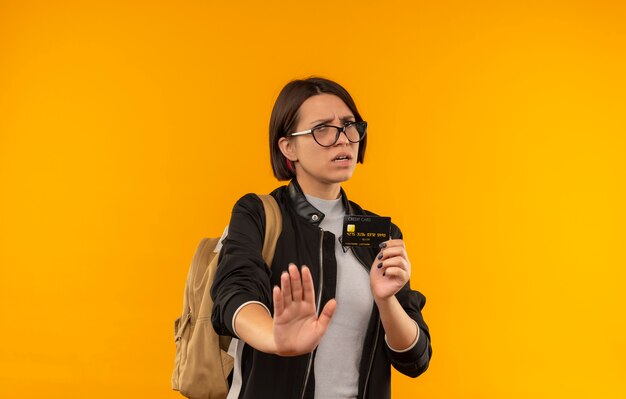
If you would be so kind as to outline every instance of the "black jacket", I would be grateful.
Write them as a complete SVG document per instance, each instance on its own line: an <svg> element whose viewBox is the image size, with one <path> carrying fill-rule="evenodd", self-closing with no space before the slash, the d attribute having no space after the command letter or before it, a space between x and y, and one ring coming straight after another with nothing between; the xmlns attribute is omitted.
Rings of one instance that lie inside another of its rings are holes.
<svg viewBox="0 0 626 399"><path fill-rule="evenodd" d="M273 313L272 287L280 284L280 276L290 263L309 266L315 285L316 298L321 293L321 304L318 311L331 299L335 297L336 278L335 235L318 227L324 215L307 201L296 181L292 180L288 186L283 186L271 192L280 206L283 219L282 232L278 240L271 270L266 266L261 254L265 228L265 216L262 203L256 195L250 194L243 197L235 204L229 226L229 232L220 254L219 264L211 292L214 303L212 322L217 334L236 336L232 330L232 319L235 311L247 301L260 301ZM421 293L411 290L408 282L396 295L408 315L417 322L420 329L420 339L412 349L406 352L393 352L386 344L377 308L374 304L364 344L359 377L358 398L390 399L390 364L402 373L412 377L418 376L427 369L432 352L429 331L421 315L421 310L425 303L425 298ZM241 366L242 374L242 388L239 398L246 399L270 398L279 399L314 398L314 381L313 364L315 353L293 357L282 357L264 353L246 345L243 351ZM356 257L368 271L379 250L372 248L351 247ZM348 200L342 189L344 206L350 214L374 215ZM402 238L400 230L392 223L391 238Z"/></svg>

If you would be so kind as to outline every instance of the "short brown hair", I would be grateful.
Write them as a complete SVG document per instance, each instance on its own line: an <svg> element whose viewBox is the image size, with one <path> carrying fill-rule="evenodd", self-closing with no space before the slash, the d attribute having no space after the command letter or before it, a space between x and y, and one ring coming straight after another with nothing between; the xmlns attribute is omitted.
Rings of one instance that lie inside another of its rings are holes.
<svg viewBox="0 0 626 399"><path fill-rule="evenodd" d="M337 96L345 103L354 115L357 122L363 120L351 96L342 86L335 82L321 77L312 77L302 80L294 80L288 83L281 91L275 103L271 114L269 127L270 151L270 157L274 175L279 180L288 180L295 177L295 171L288 169L286 159L280 150L278 143L280 138L285 137L288 133L292 133L298 121L298 112L302 103L312 96L325 93ZM367 135L359 144L357 162L363 163L367 139Z"/></svg>

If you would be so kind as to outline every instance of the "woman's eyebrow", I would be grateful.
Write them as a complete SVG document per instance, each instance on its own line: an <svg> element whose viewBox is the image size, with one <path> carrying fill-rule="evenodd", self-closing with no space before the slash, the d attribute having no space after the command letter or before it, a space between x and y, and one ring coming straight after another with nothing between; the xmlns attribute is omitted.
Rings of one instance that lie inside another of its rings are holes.
<svg viewBox="0 0 626 399"><path fill-rule="evenodd" d="M326 124L333 121L335 119L333 118L328 118L326 119L319 119L314 121L309 124L313 126L321 124ZM349 121L354 121L355 117L352 115L345 115L347 116L339 117L340 121L344 122Z"/></svg>
<svg viewBox="0 0 626 399"><path fill-rule="evenodd" d="M326 124L332 121L335 118L328 118L326 119L319 119L314 121L309 124L312 125Z"/></svg>

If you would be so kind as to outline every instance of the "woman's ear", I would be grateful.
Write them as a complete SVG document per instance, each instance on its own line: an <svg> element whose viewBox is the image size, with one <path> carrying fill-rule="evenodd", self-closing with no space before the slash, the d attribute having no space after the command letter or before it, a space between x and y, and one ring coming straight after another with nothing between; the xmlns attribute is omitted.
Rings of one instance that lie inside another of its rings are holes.
<svg viewBox="0 0 626 399"><path fill-rule="evenodd" d="M280 150L285 157L289 160L293 162L298 161L296 153L295 142L285 137L279 138L278 145Z"/></svg>

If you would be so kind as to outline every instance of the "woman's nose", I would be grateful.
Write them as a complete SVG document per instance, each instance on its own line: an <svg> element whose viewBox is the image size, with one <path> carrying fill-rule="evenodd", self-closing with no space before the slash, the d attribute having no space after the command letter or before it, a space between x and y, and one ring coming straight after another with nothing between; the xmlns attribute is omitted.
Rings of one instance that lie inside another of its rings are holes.
<svg viewBox="0 0 626 399"><path fill-rule="evenodd" d="M339 136L337 140L336 144L349 144L349 142L345 128L344 126L344 129L341 131L339 131Z"/></svg>

